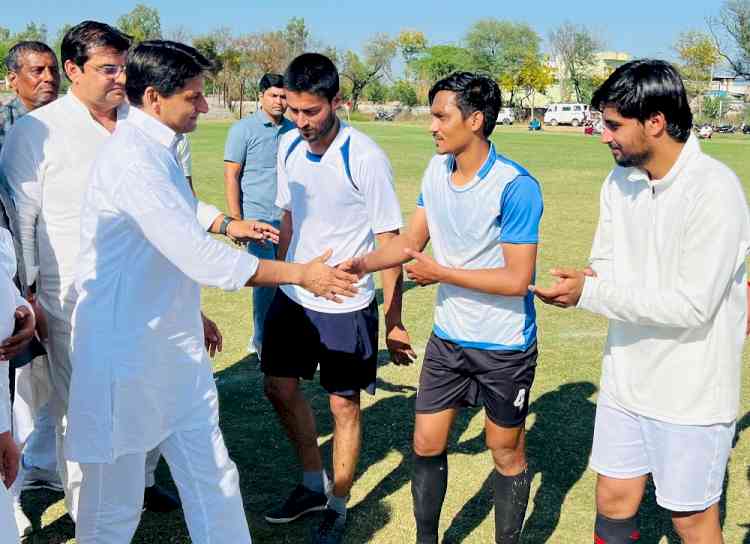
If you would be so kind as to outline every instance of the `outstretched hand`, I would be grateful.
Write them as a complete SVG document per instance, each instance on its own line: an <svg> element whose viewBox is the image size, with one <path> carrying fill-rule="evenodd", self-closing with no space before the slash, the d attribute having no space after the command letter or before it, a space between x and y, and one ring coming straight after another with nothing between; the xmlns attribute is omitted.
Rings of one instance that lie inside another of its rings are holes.
<svg viewBox="0 0 750 544"><path fill-rule="evenodd" d="M591 268L587 268L581 271L571 268L552 268L549 273L557 278L556 284L546 288L535 285L528 287L539 299L548 304L563 308L576 306L580 298L583 288L586 276L597 276Z"/></svg>
<svg viewBox="0 0 750 544"><path fill-rule="evenodd" d="M349 273L354 275L361 279L364 275L365 276L368 272L365 267L364 258L360 256L348 259L340 263L336 268L341 271Z"/></svg>
<svg viewBox="0 0 750 544"><path fill-rule="evenodd" d="M407 273L408 278L421 286L424 286L440 282L443 274L443 267L439 264L433 258L422 252L415 251L411 249L407 248L403 251L414 260L404 267Z"/></svg>
<svg viewBox="0 0 750 544"><path fill-rule="evenodd" d="M234 241L240 243L253 242L263 244L270 242L276 244L279 240L279 230L268 224L259 221L249 220L233 220L227 227L227 235Z"/></svg>
<svg viewBox="0 0 750 544"><path fill-rule="evenodd" d="M328 249L325 253L309 262L304 265L303 277L300 283L302 287L316 295L338 303L342 302L341 296L350 297L357 293L358 288L354 285L359 279L356 275L329 266L325 264L332 254L332 250Z"/></svg>

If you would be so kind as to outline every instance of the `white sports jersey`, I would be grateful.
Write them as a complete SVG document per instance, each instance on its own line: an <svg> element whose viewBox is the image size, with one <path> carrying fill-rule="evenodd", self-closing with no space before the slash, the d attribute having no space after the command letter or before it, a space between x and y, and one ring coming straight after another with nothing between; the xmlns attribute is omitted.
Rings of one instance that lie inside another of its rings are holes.
<svg viewBox="0 0 750 544"><path fill-rule="evenodd" d="M491 145L487 159L472 181L460 187L453 184L451 176L455 168L454 155L437 155L431 161L424 175L417 205L425 209L434 257L443 266L466 269L502 268L505 264L501 243L522 244L536 244L543 207L539 183L521 166L498 155ZM438 290L433 332L439 337L469 348L495 350L527 350L536 340L536 326L533 296L530 292L525 296L501 296L441 283Z"/></svg>
<svg viewBox="0 0 750 544"><path fill-rule="evenodd" d="M371 139L359 131L342 123L337 136L322 157L311 153L308 143L302 139L297 130L288 131L280 143L278 157L278 185L276 205L280 208L291 212L293 233L286 256L286 262L304 263L317 257L330 248L333 253L328 263L334 265L353 257L363 255L374 249L374 235L398 229L403 225L400 206L394 190L392 170L387 156ZM306 308L325 313L339 313L355 311L367 307L374 297L374 282L370 274L357 283L358 293L340 304L318 297L296 286L288 285L280 287L286 295Z"/></svg>

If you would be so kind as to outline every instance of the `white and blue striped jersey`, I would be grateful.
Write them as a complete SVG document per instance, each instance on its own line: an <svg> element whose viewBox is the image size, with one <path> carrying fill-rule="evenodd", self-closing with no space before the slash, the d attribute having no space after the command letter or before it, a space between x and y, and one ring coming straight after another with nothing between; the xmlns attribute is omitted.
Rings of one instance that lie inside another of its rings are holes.
<svg viewBox="0 0 750 544"><path fill-rule="evenodd" d="M431 161L424 175L417 205L425 210L434 258L443 266L465 269L483 269L504 267L505 262L501 244L537 244L543 205L540 184L523 167L497 154L492 144L487 159L472 181L460 188L450 179L455 167L454 155L437 155ZM478 349L524 351L536 341L536 322L533 295L517 296L502 296L442 283L438 289L433 332L439 337L466 347Z"/></svg>

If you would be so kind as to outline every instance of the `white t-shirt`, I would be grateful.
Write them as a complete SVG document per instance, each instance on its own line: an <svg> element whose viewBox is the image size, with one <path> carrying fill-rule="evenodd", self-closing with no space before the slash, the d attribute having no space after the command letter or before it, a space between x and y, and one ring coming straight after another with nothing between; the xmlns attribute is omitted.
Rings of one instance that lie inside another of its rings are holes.
<svg viewBox="0 0 750 544"><path fill-rule="evenodd" d="M334 265L353 257L363 255L373 250L376 234L399 229L402 225L401 209L393 186L393 175L388 158L378 145L360 131L342 123L339 132L323 156L311 154L308 143L302 139L297 130L288 131L280 143L278 157L278 185L276 205L280 208L291 212L293 233L286 256L286 262L304 263L316 258L330 248L333 253L328 263ZM325 313L341 313L354 311L367 307L374 297L374 282L370 274L358 282L359 293L339 304L317 297L297 286L287 285L280 287L286 295L306 308Z"/></svg>

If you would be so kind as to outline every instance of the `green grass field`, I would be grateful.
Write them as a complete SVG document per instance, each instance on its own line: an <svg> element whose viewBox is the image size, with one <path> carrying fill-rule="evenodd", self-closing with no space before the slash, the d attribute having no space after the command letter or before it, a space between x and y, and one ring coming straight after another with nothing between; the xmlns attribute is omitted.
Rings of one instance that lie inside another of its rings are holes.
<svg viewBox="0 0 750 544"><path fill-rule="evenodd" d="M594 509L594 476L586 467L590 450L606 320L580 311L562 310L537 304L540 335L540 356L527 426L528 455L534 476L523 543L591 543ZM246 355L245 348L250 332L250 292L227 293L210 288L204 292L204 311L220 325L224 335L224 352L216 358L216 380L221 393L222 427L232 456L239 467L246 509L255 543L302 543L318 520L315 516L288 526L271 527L262 520L263 512L291 489L300 476L292 452L263 393L257 359ZM382 349L378 393L373 397L363 396L364 440L361 459L350 503L348 543L406 543L415 541L409 484L413 404L420 364L400 368L387 363L387 353ZM609 152L597 139L570 133L528 133L522 128L501 128L493 136L498 152L526 166L542 183L545 202L537 281L544 285L551 281L546 272L553 265L584 266L597 220L599 187L613 163ZM449 488L441 521L445 543L493 543L492 491L488 480L493 464L484 447L481 411L465 411L456 423L449 450ZM423 170L434 150L425 125L361 123L357 126L373 137L391 157L405 220L412 213ZM729 467L723 509L726 543L750 543L750 491L748 465L750 454L750 380L746 374L743 383L744 400L738 425L739 439ZM195 184L200 197L223 208L222 155L228 123L204 123L193 136ZM64 513L60 497L32 491L23 501L33 520L42 517L43 529L27 540L38 543L73 542L73 525ZM407 285L404 319L420 356L430 332L435 289ZM134 542L164 544L190 542L180 512L168 515L145 514ZM750 137L730 136L702 143L706 151L734 168L747 187L750 182ZM679 542L671 532L668 515L657 507L650 489L641 511L643 543ZM305 386L317 412L323 454L330 460L331 422L323 392L315 383ZM162 481L169 481L165 467L159 467Z"/></svg>

